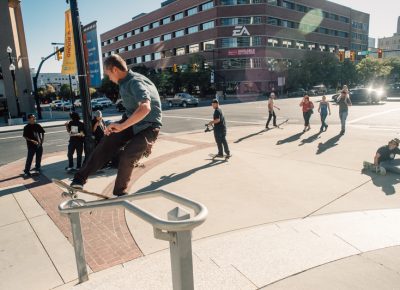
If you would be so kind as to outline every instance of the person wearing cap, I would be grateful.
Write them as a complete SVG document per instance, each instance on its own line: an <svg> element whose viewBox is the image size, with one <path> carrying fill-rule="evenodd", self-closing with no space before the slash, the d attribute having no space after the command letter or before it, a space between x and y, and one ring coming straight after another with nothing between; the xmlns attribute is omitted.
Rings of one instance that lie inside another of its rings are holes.
<svg viewBox="0 0 400 290"><path fill-rule="evenodd" d="M99 110L98 110L93 114L94 116L92 120L92 131L95 138L95 142L96 146L104 136L104 132L106 127L106 125L102 117L102 112Z"/></svg>
<svg viewBox="0 0 400 290"><path fill-rule="evenodd" d="M346 121L348 114L348 107L353 105L352 104L349 95L349 91L346 85L344 85L342 90L339 96L336 101L338 103L339 107L339 115L341 123L341 129L340 133L342 136L345 132L345 129Z"/></svg>
<svg viewBox="0 0 400 290"><path fill-rule="evenodd" d="M269 129L269 124L271 120L272 118L273 120L273 126L276 127L277 127L276 120L276 115L274 111L274 107L275 108L279 110L280 110L280 108L274 105L275 93L272 92L270 95L268 102L268 108L269 116L266 125L266 129Z"/></svg>
<svg viewBox="0 0 400 290"><path fill-rule="evenodd" d="M77 156L76 169L80 169L82 164L82 157L84 145L84 124L80 120L79 114L75 112L71 112L70 115L71 121L65 123L65 125L70 137L68 147L68 154L67 152L68 160L68 165L66 168L67 171L70 172L74 169L73 158L74 152L76 151Z"/></svg>
<svg viewBox="0 0 400 290"><path fill-rule="evenodd" d="M374 159L374 165L378 167L378 166L383 167L386 171L390 171L394 173L400 174L400 159L395 159L395 155L400 153L399 145L400 141L398 138L393 138L395 139L390 140L388 144L379 148L376 153Z"/></svg>
<svg viewBox="0 0 400 290"><path fill-rule="evenodd" d="M34 173L40 173L42 155L43 153L43 149L44 135L45 131L40 124L37 124L35 115L30 114L27 116L28 120L28 124L24 126L23 132L23 136L26 140L28 152L24 172L24 177L31 177L31 167L34 155L36 155L35 166Z"/></svg>
<svg viewBox="0 0 400 290"><path fill-rule="evenodd" d="M220 107L219 106L219 102L216 98L212 102L212 106L214 110L213 118L214 119L207 124L209 125L213 125L214 127L214 134L215 140L217 144L218 150L216 157L223 157L223 152L225 151L227 157L230 157L231 155L227 142L226 137L227 129L225 119L222 111Z"/></svg>

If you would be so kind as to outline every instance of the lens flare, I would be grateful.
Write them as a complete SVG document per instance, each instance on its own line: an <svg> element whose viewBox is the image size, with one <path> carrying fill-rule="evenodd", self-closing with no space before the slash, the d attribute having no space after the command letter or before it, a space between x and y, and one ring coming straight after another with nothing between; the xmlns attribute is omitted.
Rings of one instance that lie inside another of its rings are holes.
<svg viewBox="0 0 400 290"><path fill-rule="evenodd" d="M315 31L316 27L317 29L321 23L323 19L323 14L321 9L314 9L310 11L302 18L302 19L299 26L299 31L305 35Z"/></svg>

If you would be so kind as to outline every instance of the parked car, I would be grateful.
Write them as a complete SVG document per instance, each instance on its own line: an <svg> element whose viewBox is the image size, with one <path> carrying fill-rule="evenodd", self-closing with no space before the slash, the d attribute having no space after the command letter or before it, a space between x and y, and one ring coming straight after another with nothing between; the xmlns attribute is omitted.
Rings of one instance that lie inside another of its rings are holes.
<svg viewBox="0 0 400 290"><path fill-rule="evenodd" d="M382 101L386 101L387 99L386 93L383 89L373 88L355 88L349 90L350 99L352 103L366 103L370 104L374 103L378 103ZM336 94L332 96L332 100L336 102L340 94Z"/></svg>
<svg viewBox="0 0 400 290"><path fill-rule="evenodd" d="M122 112L126 110L123 104L122 99L118 99L115 104L116 104L116 107L119 112Z"/></svg>
<svg viewBox="0 0 400 290"><path fill-rule="evenodd" d="M91 100L92 111L93 110L101 110L103 109L103 105L102 105L95 99Z"/></svg>
<svg viewBox="0 0 400 290"><path fill-rule="evenodd" d="M388 85L388 93L387 93L389 97L400 97L400 83L396 83Z"/></svg>
<svg viewBox="0 0 400 290"><path fill-rule="evenodd" d="M191 105L192 106L198 106L199 102L198 98L196 98L191 95L187 93L178 93L172 98L166 98L166 101L169 107L175 106L179 106L186 107Z"/></svg>
<svg viewBox="0 0 400 290"><path fill-rule="evenodd" d="M95 99L96 101L104 107L108 107L112 105L113 104L111 100L106 97L103 97Z"/></svg>
<svg viewBox="0 0 400 290"><path fill-rule="evenodd" d="M301 87L300 89L292 91L289 91L287 94L288 97L302 97L308 93L303 89Z"/></svg>
<svg viewBox="0 0 400 290"><path fill-rule="evenodd" d="M50 108L53 110L57 110L61 108L62 104L62 100L55 100L50 103Z"/></svg>
<svg viewBox="0 0 400 290"><path fill-rule="evenodd" d="M64 101L63 103L62 101L61 109L64 110L71 110L72 106L72 103L69 101Z"/></svg>

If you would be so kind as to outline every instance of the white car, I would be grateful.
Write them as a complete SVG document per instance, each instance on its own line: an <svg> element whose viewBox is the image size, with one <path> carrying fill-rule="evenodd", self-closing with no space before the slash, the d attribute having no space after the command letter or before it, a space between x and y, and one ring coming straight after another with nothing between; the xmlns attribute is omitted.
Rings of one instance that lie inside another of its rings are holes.
<svg viewBox="0 0 400 290"><path fill-rule="evenodd" d="M103 97L95 99L96 101L104 107L108 107L112 105L113 104L111 100L106 97Z"/></svg>
<svg viewBox="0 0 400 290"><path fill-rule="evenodd" d="M61 108L63 101L61 100L55 100L50 103L50 108L53 110L57 110Z"/></svg>
<svg viewBox="0 0 400 290"><path fill-rule="evenodd" d="M69 101L64 101L66 102L62 102L62 104L61 109L64 110L70 110L72 107L72 103Z"/></svg>

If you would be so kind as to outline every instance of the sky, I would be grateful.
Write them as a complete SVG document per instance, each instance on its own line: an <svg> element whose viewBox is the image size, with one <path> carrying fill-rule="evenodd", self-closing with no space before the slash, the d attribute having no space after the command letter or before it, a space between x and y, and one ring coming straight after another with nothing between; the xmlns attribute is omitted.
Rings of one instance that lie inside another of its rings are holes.
<svg viewBox="0 0 400 290"><path fill-rule="evenodd" d="M65 0L22 0L21 4L27 42L30 67L37 68L42 58L55 51L52 42L64 42L64 12L69 6ZM81 23L84 25L93 21L97 20L97 27L98 35L127 22L136 15L143 12L147 13L159 8L163 1L157 0L78 0L78 4ZM379 38L392 36L397 28L397 19L400 14L400 0L382 0L378 1L358 0L334 0L333 2L353 8L370 14L370 37ZM62 61L57 61L54 59L49 59L42 67L41 72L60 72Z"/></svg>

